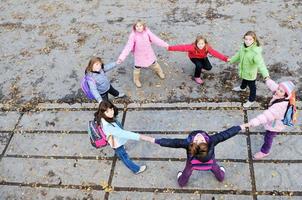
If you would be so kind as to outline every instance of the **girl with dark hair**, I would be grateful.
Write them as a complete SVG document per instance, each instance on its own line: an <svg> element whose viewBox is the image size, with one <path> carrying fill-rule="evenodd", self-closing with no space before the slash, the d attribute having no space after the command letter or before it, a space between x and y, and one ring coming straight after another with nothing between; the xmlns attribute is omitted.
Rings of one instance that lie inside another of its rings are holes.
<svg viewBox="0 0 302 200"><path fill-rule="evenodd" d="M224 180L225 172L224 167L218 165L215 159L214 149L217 144L226 140L234 136L241 130L245 131L246 124L239 126L234 126L226 130L219 133L213 135L209 135L205 132L201 130L194 131L190 133L188 137L184 139L171 139L167 138L155 139L155 143L159 144L160 146L174 148L182 148L186 149L187 154L187 158L186 165L183 171L178 172L177 176L179 185L183 187L186 185L191 175L193 170L203 170L201 171L211 170L215 176L217 180L221 182Z"/></svg>
<svg viewBox="0 0 302 200"><path fill-rule="evenodd" d="M212 69L212 66L208 59L207 55L208 53L217 58L223 61L227 62L228 57L220 53L212 48L208 43L206 39L202 36L197 36L197 37L194 43L190 44L180 45L170 46L168 47L168 51L177 51L188 52L188 56L193 63L195 64L195 68L194 79L197 84L201 84L205 82L200 78L202 70L208 70L208 71Z"/></svg>
<svg viewBox="0 0 302 200"><path fill-rule="evenodd" d="M114 150L117 156L133 173L138 174L146 170L146 165L139 166L132 161L129 157L123 145L129 140L144 140L149 142L154 143L154 138L136 133L124 130L116 119L117 113L118 115L118 110L111 102L107 101L102 101L99 106L98 110L95 114L95 119L100 126L101 126L103 131L106 136L107 140L110 145Z"/></svg>

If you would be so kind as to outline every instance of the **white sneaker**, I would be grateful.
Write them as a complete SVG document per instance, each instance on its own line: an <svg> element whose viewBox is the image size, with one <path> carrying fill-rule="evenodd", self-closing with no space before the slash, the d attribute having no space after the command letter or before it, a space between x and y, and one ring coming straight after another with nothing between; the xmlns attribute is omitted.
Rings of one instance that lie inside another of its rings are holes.
<svg viewBox="0 0 302 200"><path fill-rule="evenodd" d="M246 87L245 89L241 89L241 87L239 86L235 87L231 90L238 92L245 91L246 91Z"/></svg>
<svg viewBox="0 0 302 200"><path fill-rule="evenodd" d="M125 94L123 93L119 93L119 95L115 97L115 99L120 98L126 97L125 96Z"/></svg>
<svg viewBox="0 0 302 200"><path fill-rule="evenodd" d="M142 165L139 170L139 171L134 174L139 174L145 171L147 167L146 165Z"/></svg>
<svg viewBox="0 0 302 200"><path fill-rule="evenodd" d="M177 175L177 180L182 174L182 172L180 170Z"/></svg>
<svg viewBox="0 0 302 200"><path fill-rule="evenodd" d="M248 108L252 106L255 102L255 101L252 102L248 101L247 102L243 104L244 109L245 108Z"/></svg>
<svg viewBox="0 0 302 200"><path fill-rule="evenodd" d="M221 165L220 170L223 170L221 171L225 172L225 168L222 166Z"/></svg>

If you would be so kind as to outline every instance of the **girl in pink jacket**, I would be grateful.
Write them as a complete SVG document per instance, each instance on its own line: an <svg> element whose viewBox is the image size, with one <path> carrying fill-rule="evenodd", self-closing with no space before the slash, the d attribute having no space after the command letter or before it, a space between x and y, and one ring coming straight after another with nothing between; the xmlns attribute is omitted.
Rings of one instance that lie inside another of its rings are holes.
<svg viewBox="0 0 302 200"><path fill-rule="evenodd" d="M249 121L248 126L251 127L255 127L260 125L264 125L266 132L264 138L264 143L262 146L261 151L257 152L254 156L255 159L261 159L269 155L269 152L271 148L274 137L285 128L285 126L282 121L284 118L289 102L291 96L295 86L291 81L285 81L278 84L269 78L266 79L266 84L273 93L273 97L269 104L269 108L261 114L254 118Z"/></svg>
<svg viewBox="0 0 302 200"><path fill-rule="evenodd" d="M151 67L157 74L161 79L166 78L161 68L156 59L156 57L151 44L153 43L159 46L168 48L168 44L159 38L154 34L147 28L145 23L139 20L133 25L133 30L131 32L127 43L119 57L117 62L118 64L122 63L132 50L134 57L134 63L133 80L136 86L140 88L142 86L140 80L140 68L146 68Z"/></svg>

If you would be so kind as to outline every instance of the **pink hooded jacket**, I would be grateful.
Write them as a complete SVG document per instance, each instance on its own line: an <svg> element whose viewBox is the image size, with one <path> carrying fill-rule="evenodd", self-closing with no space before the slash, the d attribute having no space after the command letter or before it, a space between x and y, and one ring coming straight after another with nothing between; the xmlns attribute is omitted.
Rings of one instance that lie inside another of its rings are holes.
<svg viewBox="0 0 302 200"><path fill-rule="evenodd" d="M134 62L135 66L144 67L148 67L152 65L156 60L156 57L151 44L153 43L159 46L164 47L168 47L168 44L159 38L154 34L147 28L142 32L138 32L133 30L130 35L127 43L123 50L118 59L124 61L125 59L131 51L133 51L134 57Z"/></svg>
<svg viewBox="0 0 302 200"><path fill-rule="evenodd" d="M249 121L249 124L253 127L260 126L258 125L263 124L266 130L277 132L281 132L285 127L285 126L281 120L283 120L289 102L288 101L284 101L282 102L276 103L272 105L266 110L261 114L254 118ZM270 79L266 80L266 84L272 92L275 92L279 86L277 83ZM270 102L270 103L276 100L276 99L277 98L273 97Z"/></svg>

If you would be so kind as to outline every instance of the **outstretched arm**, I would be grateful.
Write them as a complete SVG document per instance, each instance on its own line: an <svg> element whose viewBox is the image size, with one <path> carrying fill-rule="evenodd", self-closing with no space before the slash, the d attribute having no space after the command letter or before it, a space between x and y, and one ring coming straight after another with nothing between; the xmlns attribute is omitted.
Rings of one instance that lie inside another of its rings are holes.
<svg viewBox="0 0 302 200"><path fill-rule="evenodd" d="M162 138L160 139L155 139L155 143L161 145L159 146L174 148L187 148L189 144L190 143L186 140L188 139L176 139L166 138Z"/></svg>
<svg viewBox="0 0 302 200"><path fill-rule="evenodd" d="M125 59L129 54L133 48L134 47L135 37L135 33L133 32L132 31L129 37L128 41L122 52L118 58L118 62L117 63L119 64L125 60Z"/></svg>
<svg viewBox="0 0 302 200"><path fill-rule="evenodd" d="M211 139L214 144L214 145L218 145L217 144L226 140L234 136L241 130L242 130L242 127L240 126L234 126L226 130L215 134L216 135L211 136Z"/></svg>
<svg viewBox="0 0 302 200"><path fill-rule="evenodd" d="M150 39L152 43L156 44L158 46L163 47L167 47L169 46L168 43L167 43L158 37L148 29L147 28L147 32L149 36L149 40Z"/></svg>
<svg viewBox="0 0 302 200"><path fill-rule="evenodd" d="M155 143L155 138L148 136L140 134L140 140L143 140L148 142Z"/></svg>

